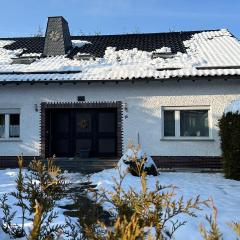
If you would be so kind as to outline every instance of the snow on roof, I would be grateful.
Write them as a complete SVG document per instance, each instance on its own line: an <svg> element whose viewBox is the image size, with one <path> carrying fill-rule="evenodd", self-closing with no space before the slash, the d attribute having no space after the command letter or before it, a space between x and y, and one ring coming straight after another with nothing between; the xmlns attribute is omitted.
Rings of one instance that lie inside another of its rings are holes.
<svg viewBox="0 0 240 240"><path fill-rule="evenodd" d="M21 57L41 57L42 54L40 53L25 53L21 54Z"/></svg>
<svg viewBox="0 0 240 240"><path fill-rule="evenodd" d="M163 47L159 49L156 49L156 52L159 53L171 53L171 48L167 47Z"/></svg>
<svg viewBox="0 0 240 240"><path fill-rule="evenodd" d="M73 47L77 47L80 48L84 46L86 44L91 44L91 42L82 40L72 40L72 43Z"/></svg>
<svg viewBox="0 0 240 240"><path fill-rule="evenodd" d="M5 48L7 45L11 45L14 41L0 40L0 81L19 81L66 80L115 80L141 78L146 78L165 79L177 77L214 76L240 75L240 44L238 40L229 33L225 28L221 30L200 32L193 34L190 39L182 42L187 52L176 52L172 57L166 58L160 57L152 58L153 53L170 54L172 49L168 47L163 47L154 51L145 51L135 48L122 50L118 50L114 47L109 46L105 50L104 56L85 60L62 56L39 58L30 64L12 64L12 58L18 57L25 49L10 50ZM82 47L86 44L92 44L88 41L78 40L72 40L74 46ZM77 71L77 73L56 74L57 72L65 72ZM33 52L27 55L36 56ZM55 72L50 75L49 72Z"/></svg>

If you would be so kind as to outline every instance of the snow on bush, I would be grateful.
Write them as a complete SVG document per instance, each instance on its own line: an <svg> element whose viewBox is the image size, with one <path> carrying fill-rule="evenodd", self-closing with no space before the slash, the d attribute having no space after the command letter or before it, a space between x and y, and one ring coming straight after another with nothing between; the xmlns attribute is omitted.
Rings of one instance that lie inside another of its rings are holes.
<svg viewBox="0 0 240 240"><path fill-rule="evenodd" d="M2 229L0 227L0 239L3 240L11 240L12 239L8 234L4 233ZM25 240L26 240L26 238L19 238L19 240L22 240L20 239ZM0 222L1 225L3 223L1 222Z"/></svg>
<svg viewBox="0 0 240 240"><path fill-rule="evenodd" d="M137 168L138 166L136 165L139 165L141 169L140 168L140 172L144 171L149 175L157 176L158 175L158 171L156 166L152 158L145 153L143 151L141 147L135 148L132 144L128 149L123 156L122 156L117 165L121 173L127 172L127 171L131 173L133 175L139 175Z"/></svg>
<svg viewBox="0 0 240 240"><path fill-rule="evenodd" d="M238 99L237 99L231 102L229 106L226 107L224 113L226 114L230 112L233 113L239 113L240 115L240 98Z"/></svg>

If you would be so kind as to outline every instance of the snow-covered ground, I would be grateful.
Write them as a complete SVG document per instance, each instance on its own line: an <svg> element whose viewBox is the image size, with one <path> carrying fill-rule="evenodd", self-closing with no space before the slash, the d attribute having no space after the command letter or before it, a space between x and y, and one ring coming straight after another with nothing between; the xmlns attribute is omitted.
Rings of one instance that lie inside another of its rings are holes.
<svg viewBox="0 0 240 240"><path fill-rule="evenodd" d="M18 169L7 169L3 170L0 170L0 197L4 194L6 193L10 193L14 191L15 191L15 180L17 176L18 172ZM82 176L80 173L72 173L70 174L66 173L66 176L69 181L73 184L77 184L77 183L81 182ZM21 219L19 218L20 214L20 209L15 207L14 204L15 200L13 197L9 197L8 202L12 207L12 210L16 210L17 212L16 217L14 223L17 224L21 224ZM58 208L53 209L58 212L58 217L54 222L54 224L64 224L65 222L65 216L63 215L64 209L56 207ZM67 204L72 202L71 200L66 198L58 202L58 206L63 206ZM0 240L10 240L9 236L7 235L0 229ZM26 227L26 231L30 230L32 226L32 222L26 222L25 227ZM0 209L0 219L2 216L2 212ZM26 238L22 238L18 240L26 240Z"/></svg>
<svg viewBox="0 0 240 240"><path fill-rule="evenodd" d="M235 236L226 224L231 221L240 221L240 182L226 179L220 174L192 173L187 172L187 173L180 172L178 173L161 173L158 177L149 176L147 177L148 181L148 187L153 188L157 180L163 185L168 185L172 184L178 186L177 196L183 195L187 199L200 195L202 199L206 199L212 197L218 209L218 222L224 235L224 240L235 239ZM198 230L199 223L206 223L204 218L207 213L211 213L211 209L204 209L204 211L198 212L199 218L196 219L185 216L181 216L181 220L188 220L187 224L178 230L175 236L177 240L181 240L202 239ZM118 176L118 173L116 169L109 169L92 175L91 180L96 184L99 189L104 188L108 190L111 190L113 186L113 182L112 178ZM17 169L7 169L5 170L0 170L0 195L14 191L15 183L15 179L17 175ZM136 190L140 189L140 181L138 177L134 177L128 174L123 183L124 190L126 190L131 186ZM69 174L70 179L74 183L81 181L81 175L76 173L77 174ZM60 216L55 223L63 223L64 219L63 210L58 208ZM9 240L6 236L0 233L0 240ZM65 199L61 203L69 201ZM106 205L103 207L107 208L110 207ZM32 226L29 222L28 227ZM18 218L17 222L21 220Z"/></svg>
<svg viewBox="0 0 240 240"><path fill-rule="evenodd" d="M161 185L174 185L178 187L177 191L177 197L184 196L185 199L189 199L198 195L204 200L209 198L213 199L215 204L218 209L218 223L224 235L224 240L236 239L236 237L227 224L232 221L236 221L240 222L240 182L232 180L225 179L222 174L218 173L217 174L203 173L177 172L172 173L164 172L157 177L149 176L147 177L149 189L154 188L157 179ZM180 220L188 220L187 224L178 230L175 235L176 240L193 240L202 239L199 230L199 224L202 223L206 224L205 215L211 213L211 209L206 208L202 211L195 211L200 216L197 218L191 218L185 215L180 216ZM98 185L98 189L104 188L111 191L113 186L112 178L118 176L117 169L110 169L92 175L91 180ZM129 174L125 178L122 186L126 190L131 186L135 191L140 190L140 179ZM110 205L104 205L105 209L112 207Z"/></svg>

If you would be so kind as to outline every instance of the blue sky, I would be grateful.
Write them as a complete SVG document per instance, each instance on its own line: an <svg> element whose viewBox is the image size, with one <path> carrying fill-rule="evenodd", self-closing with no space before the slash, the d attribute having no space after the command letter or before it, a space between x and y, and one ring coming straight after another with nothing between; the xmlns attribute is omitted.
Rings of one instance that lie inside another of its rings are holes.
<svg viewBox="0 0 240 240"><path fill-rule="evenodd" d="M160 32L208 29L228 28L233 34L240 38L240 0L1 0L0 29L0 37L21 36L32 35L37 32L39 25L45 32L47 17L61 15L65 17L69 23L70 28L72 35L77 35L81 33L90 34L98 33L109 34L139 32Z"/></svg>

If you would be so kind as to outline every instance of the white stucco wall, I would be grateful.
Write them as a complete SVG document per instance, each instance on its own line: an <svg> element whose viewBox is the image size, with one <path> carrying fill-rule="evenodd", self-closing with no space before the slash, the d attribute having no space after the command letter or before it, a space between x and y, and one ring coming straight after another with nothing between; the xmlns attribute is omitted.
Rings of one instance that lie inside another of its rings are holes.
<svg viewBox="0 0 240 240"><path fill-rule="evenodd" d="M233 100L240 96L240 81L236 80L227 81L221 80L208 81L206 80L192 82L192 81L151 82L148 84L143 82L134 84L128 83L105 83L79 84L75 85L71 84L53 84L45 85L37 83L31 86L30 84L0 86L0 109L7 108L21 108L21 141L0 141L0 156L15 156L21 154L29 156L39 155L40 125L40 112L36 112L34 108L34 104L40 105L41 101L50 102L75 102L78 96L86 96L86 101L121 101L128 104L128 112L124 112L123 124L124 134L124 145L125 149L130 139L137 143L138 132L140 137L140 142L147 153L157 156L219 156L220 152L217 122L221 116L226 106ZM213 141L161 141L162 132L161 107L166 106L202 106L210 105L212 114L212 125ZM129 117L125 118L126 114Z"/></svg>

